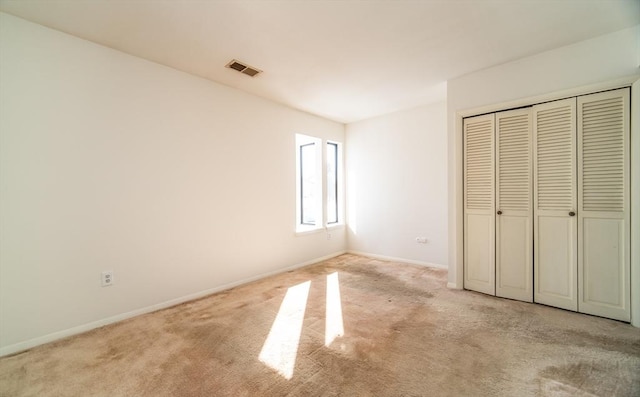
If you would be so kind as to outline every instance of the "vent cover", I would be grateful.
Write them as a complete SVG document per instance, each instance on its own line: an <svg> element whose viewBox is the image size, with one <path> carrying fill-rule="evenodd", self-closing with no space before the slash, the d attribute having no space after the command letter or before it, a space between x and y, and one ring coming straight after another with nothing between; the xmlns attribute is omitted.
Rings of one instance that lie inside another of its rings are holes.
<svg viewBox="0 0 640 397"><path fill-rule="evenodd" d="M227 64L226 67L235 70L251 77L253 77L257 75L263 71L248 65L244 63L234 59Z"/></svg>

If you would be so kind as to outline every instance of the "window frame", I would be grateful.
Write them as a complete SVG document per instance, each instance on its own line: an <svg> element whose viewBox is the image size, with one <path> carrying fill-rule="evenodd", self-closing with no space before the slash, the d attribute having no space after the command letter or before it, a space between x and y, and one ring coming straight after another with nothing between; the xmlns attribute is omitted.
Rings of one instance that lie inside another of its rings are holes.
<svg viewBox="0 0 640 397"><path fill-rule="evenodd" d="M296 134L296 227L296 233L302 233L311 232L323 229L323 213L322 209L323 201L323 176L319 172L322 166L322 140L316 137L300 134ZM303 216L304 214L303 207L305 203L303 188L303 175L302 148L313 144L315 148L315 162L313 169L318 186L318 190L315 192L314 199L310 206L316 214L314 224L308 223L303 223Z"/></svg>
<svg viewBox="0 0 640 397"><path fill-rule="evenodd" d="M334 182L334 197L331 198L335 201L335 220L329 220L329 191L329 181L328 183L329 168L327 164L329 160L329 151L327 150L325 169L325 174L327 177L327 192L325 210L326 208L326 218L325 222L327 227L336 225L340 223L340 211L341 207L340 202L340 168L341 164L340 157L340 143L332 141L327 141L325 147L334 146L334 168L333 172Z"/></svg>
<svg viewBox="0 0 640 397"><path fill-rule="evenodd" d="M300 225L312 227L317 226L318 221L316 220L312 223L305 223L305 197L305 189L304 191L305 184L304 180L305 176L304 170L305 170L304 164L303 153L304 153L303 149L310 146L316 146L317 142L311 142L298 145L299 155L298 167L299 179L299 209L300 215L298 221ZM313 170L315 174L317 180L317 170ZM317 214L315 214L317 219ZM316 150L317 153L317 147Z"/></svg>
<svg viewBox="0 0 640 397"><path fill-rule="evenodd" d="M296 134L296 211L295 228L296 234L306 234L339 227L343 225L343 200L344 196L343 187L343 158L342 143L334 140L330 140L308 135ZM317 188L314 196L314 201L311 205L315 212L316 218L313 224L304 222L305 206L304 190L303 149L314 144L316 148L315 155L316 159L314 170L316 178ZM329 208L329 199L328 192L329 172L328 165L329 145L335 149L334 159L335 165L334 175L335 179L334 183L335 193L335 219L328 220Z"/></svg>

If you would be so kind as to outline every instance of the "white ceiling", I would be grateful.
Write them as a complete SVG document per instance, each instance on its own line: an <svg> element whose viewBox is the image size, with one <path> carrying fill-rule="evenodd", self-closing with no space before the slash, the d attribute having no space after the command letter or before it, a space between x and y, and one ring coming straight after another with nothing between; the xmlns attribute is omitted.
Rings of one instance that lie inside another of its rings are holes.
<svg viewBox="0 0 640 397"><path fill-rule="evenodd" d="M93 0L0 0L0 10L58 30L315 114L341 122L351 122L398 110L445 99L447 80L481 69L632 26L640 23L640 0L510 0L338 1L241 1L148 0L128 1ZM224 67L233 57L265 71L253 79Z"/></svg>

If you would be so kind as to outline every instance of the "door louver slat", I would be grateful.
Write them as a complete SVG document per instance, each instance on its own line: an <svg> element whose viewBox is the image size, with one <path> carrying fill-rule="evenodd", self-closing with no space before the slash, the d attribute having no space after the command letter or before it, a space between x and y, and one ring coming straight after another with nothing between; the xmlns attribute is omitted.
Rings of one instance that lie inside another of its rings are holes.
<svg viewBox="0 0 640 397"><path fill-rule="evenodd" d="M492 182L493 166L492 162L493 128L491 121L484 121L465 124L466 153L465 151L467 169L465 183L465 188L467 199L467 209L491 209L493 197L492 190L493 189Z"/></svg>
<svg viewBox="0 0 640 397"><path fill-rule="evenodd" d="M572 115L571 106L542 110L537 113L537 168L538 172L537 183L539 208L547 210L572 210L572 199L571 188L573 164L571 155L572 151L572 125L571 121Z"/></svg>
<svg viewBox="0 0 640 397"><path fill-rule="evenodd" d="M531 182L529 178L530 161L529 152L529 117L527 113L512 116L499 118L497 126L499 151L498 165L499 175L499 196L500 202L497 207L502 210L529 210L531 200L529 187Z"/></svg>
<svg viewBox="0 0 640 397"><path fill-rule="evenodd" d="M583 209L589 211L609 211L620 212L624 210L624 131L623 124L624 120L623 103L622 98L617 97L582 104L582 143L583 147L582 156L582 179Z"/></svg>

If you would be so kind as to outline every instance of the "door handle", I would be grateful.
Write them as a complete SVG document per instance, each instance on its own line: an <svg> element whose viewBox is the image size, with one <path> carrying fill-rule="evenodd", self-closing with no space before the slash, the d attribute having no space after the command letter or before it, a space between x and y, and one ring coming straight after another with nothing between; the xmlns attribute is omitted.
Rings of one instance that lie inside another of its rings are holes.
<svg viewBox="0 0 640 397"><path fill-rule="evenodd" d="M574 211L570 211L569 214L569 216L575 216L575 212Z"/></svg>
<svg viewBox="0 0 640 397"><path fill-rule="evenodd" d="M498 215L501 215L502 213L501 209L500 211L499 209L497 212Z"/></svg>

